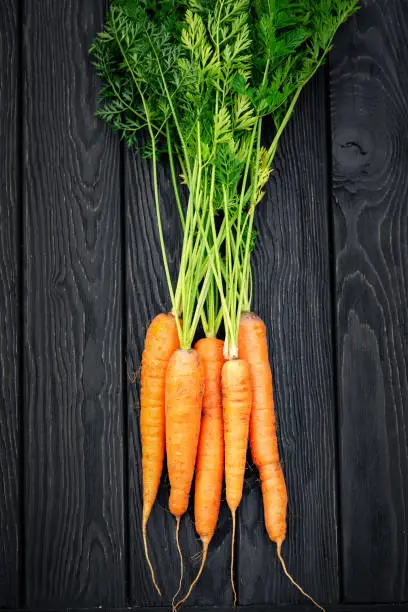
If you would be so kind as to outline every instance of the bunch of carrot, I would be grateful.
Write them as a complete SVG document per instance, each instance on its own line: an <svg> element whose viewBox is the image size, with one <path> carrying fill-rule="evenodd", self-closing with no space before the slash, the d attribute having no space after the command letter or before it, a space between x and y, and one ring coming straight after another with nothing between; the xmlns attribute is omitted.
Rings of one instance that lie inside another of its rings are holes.
<svg viewBox="0 0 408 612"><path fill-rule="evenodd" d="M140 148L152 159L155 204L162 255L172 309L155 317L146 334L141 373L141 417L143 496L143 537L146 557L155 587L159 591L147 548L147 523L156 498L166 455L170 486L169 508L176 520L176 538L181 561L180 584L172 604L177 608L187 599L204 569L208 548L216 528L224 478L227 502L232 515L231 581L235 603L237 598L233 578L235 517L242 495L248 441L261 480L266 530L275 547L286 576L315 603L290 576L281 554L286 534L287 489L279 457L272 383L265 324L252 310L252 274L250 260L255 241L254 212L263 197L278 144L303 89L327 57L337 28L356 10L357 0L220 0L113 0L104 29L92 45L93 60L103 83L98 113L132 148ZM167 154L183 235L178 277L175 288L169 270L161 218L157 168L159 154ZM184 597L176 602L182 583L183 564L178 536L181 518L187 510L194 474L195 478L194 512L196 529L202 541L203 554L200 570ZM263 117L271 116L277 129L270 145L262 145ZM143 148L138 141L139 130L148 131L148 143ZM200 321L206 336L192 346ZM224 339L216 338L223 323ZM188 195L183 206L182 190Z"/></svg>

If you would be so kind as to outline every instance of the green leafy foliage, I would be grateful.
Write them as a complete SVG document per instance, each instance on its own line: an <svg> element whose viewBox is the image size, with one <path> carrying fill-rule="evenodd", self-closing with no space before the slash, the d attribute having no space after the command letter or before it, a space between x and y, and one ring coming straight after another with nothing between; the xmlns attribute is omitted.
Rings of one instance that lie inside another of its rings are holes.
<svg viewBox="0 0 408 612"><path fill-rule="evenodd" d="M176 134L171 101L176 111L183 137L191 155L195 155L197 122L201 123L204 157L217 152L217 146L231 140L231 150L238 150L234 143L244 132L254 128L257 118L271 114L277 127L281 124L296 93L311 77L322 62L330 47L336 30L356 9L358 0L256 0L251 3L247 0L113 0L104 29L95 40L91 50L95 66L102 81L98 114L131 146L136 146L139 129L151 127L155 137L163 136L165 123L169 123L174 140L180 140L180 133Z"/></svg>
<svg viewBox="0 0 408 612"><path fill-rule="evenodd" d="M335 34L340 25L354 13L357 7L357 0L256 0L251 25L251 33L255 42L254 57L254 78L250 93L259 113L263 115L272 115L276 126L280 125L297 90L305 85L321 64L330 48Z"/></svg>
<svg viewBox="0 0 408 612"><path fill-rule="evenodd" d="M186 268L180 271L181 285L176 292L176 308L178 312L178 298L187 300L183 313L187 328L186 312L193 316L191 297L184 298L199 288L195 279L201 264L204 226L209 247L216 250L215 256L219 275L224 269L223 286L217 281L218 290L225 293L230 312L225 313L227 327L232 331L237 323L246 291L248 302L250 277L249 256L256 242L252 222L255 207L262 199L279 139L294 110L300 92L324 61L331 47L336 30L357 10L357 0L113 0L103 30L96 38L90 50L95 67L102 82L98 115L132 147L139 148L156 163L158 152L174 153L181 167L181 182L185 183L190 195L186 212L187 226L183 245L182 266L192 261L190 278ZM261 147L261 127L264 116L271 116L276 128L276 134L268 150ZM216 215L224 219L226 230L219 240L214 234L215 224L208 221ZM138 139L141 130L148 131L149 139ZM173 171L173 184L177 196L178 189ZM184 213L178 200L182 219Z"/></svg>
<svg viewBox="0 0 408 612"><path fill-rule="evenodd" d="M171 95L176 96L178 87L182 86L176 69L181 50L175 36L180 23L174 18L179 12L170 10L172 4L177 8L174 2L165 2L158 13L152 11L153 2L126 0L114 0L108 14L104 29L96 38L90 50L98 74L103 84L99 93L99 107L96 113L132 147L136 145L138 133L142 128L150 128L155 137L163 136L165 124L171 113L168 97L164 87L162 75L167 75Z"/></svg>

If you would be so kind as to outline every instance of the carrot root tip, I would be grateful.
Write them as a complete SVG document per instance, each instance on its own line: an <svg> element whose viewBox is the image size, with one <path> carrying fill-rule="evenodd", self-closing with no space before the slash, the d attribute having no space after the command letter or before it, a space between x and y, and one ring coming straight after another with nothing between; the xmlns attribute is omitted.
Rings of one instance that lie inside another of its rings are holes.
<svg viewBox="0 0 408 612"><path fill-rule="evenodd" d="M311 595L305 592L303 588L296 582L287 569L286 565L281 553L282 541L278 541L277 544L277 555L280 562L285 575L296 588L300 591L302 595L309 599L315 606L323 612L326 612L325 608L323 607L314 600Z"/></svg>
<svg viewBox="0 0 408 612"><path fill-rule="evenodd" d="M175 611L189 598L194 588L202 574L206 559L208 550L208 542L203 541L202 558L199 570L195 578L191 584L185 596L178 602L176 604L174 608Z"/></svg>
<svg viewBox="0 0 408 612"><path fill-rule="evenodd" d="M175 601L179 594L181 590L183 578L183 559L179 539L180 517L181 516L176 516L176 542L177 550L179 555L180 563L180 576L178 588L172 599L172 608L173 612L175 612L176 608Z"/></svg>
<svg viewBox="0 0 408 612"><path fill-rule="evenodd" d="M235 586L234 577L234 560L235 542L236 520L235 509L232 513L232 533L231 554L230 577L232 590L233 594L233 607L235 608L237 604L237 594Z"/></svg>
<svg viewBox="0 0 408 612"><path fill-rule="evenodd" d="M149 556L147 542L147 534L146 525L147 521L143 519L142 531L144 547L145 557L149 567L153 584L159 596L162 597L161 591L160 590L156 581L155 573Z"/></svg>

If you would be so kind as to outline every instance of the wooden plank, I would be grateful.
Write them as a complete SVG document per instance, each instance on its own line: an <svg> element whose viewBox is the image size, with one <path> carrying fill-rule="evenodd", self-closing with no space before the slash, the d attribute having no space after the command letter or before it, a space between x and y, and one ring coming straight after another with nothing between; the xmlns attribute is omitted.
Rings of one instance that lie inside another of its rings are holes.
<svg viewBox="0 0 408 612"><path fill-rule="evenodd" d="M408 603L405 604L378 604L356 605L349 604L347 605L328 605L326 608L327 612L394 612L399 610L408 611ZM267 604L265 605L238 606L235 610L242 612L315 612L316 608L310 604L303 604L288 605L284 606ZM110 609L105 609L101 612L168 612L168 607L146 607L138 608ZM209 607L211 606L201 606L199 607L188 607L189 611L194 612L231 612L231 607L223 606ZM82 608L81 610L70 610L70 612L88 612Z"/></svg>
<svg viewBox="0 0 408 612"><path fill-rule="evenodd" d="M403 604L354 604L334 605L330 604L325 607L327 612L395 612L408 610L408 603ZM286 606L265 604L265 605L238 606L234 609L238 612L313 612L317 609L310 604L304 604L284 605ZM151 607L136 607L114 608L99 608L100 612L168 612L168 606L153 606ZM188 612L231 612L231 606L187 606ZM81 608L55 609L45 608L47 609L36 610L32 612L95 612L95 608ZM26 609L16 609L12 612L26 612Z"/></svg>
<svg viewBox="0 0 408 612"><path fill-rule="evenodd" d="M118 143L94 116L97 82L88 57L88 49L97 31L101 30L107 3L103 0L43 0L25 3L24 45L25 163L24 197L26 266L25 307L26 441L26 582L28 607L119 606L125 604L125 580L123 476L123 413L121 228L120 213L120 151Z"/></svg>
<svg viewBox="0 0 408 612"><path fill-rule="evenodd" d="M160 312L169 310L170 306L156 227L156 220L153 199L151 162L126 151L125 187L127 240L127 340L129 432L130 549L131 602L141 606L170 602L178 586L179 564L175 541L175 520L168 510L169 485L165 475L157 501L148 524L148 540L152 560L163 595L162 601L155 593L144 556L141 533L142 492L141 471L141 450L139 424L139 381L138 376L146 329L152 318ZM218 528L209 549L207 565L199 582L189 601L190 605L212 605L232 602L229 581L230 522L227 510L224 506L220 514ZM170 174L167 163L160 168L160 193L165 237L172 277L177 278L177 257L181 249L181 236L176 205L172 192ZM200 543L194 528L193 508L191 507L181 522L180 541L184 557L185 585L189 585L199 566Z"/></svg>
<svg viewBox="0 0 408 612"><path fill-rule="evenodd" d="M319 601L336 602L339 597L336 503L335 456L335 406L334 397L331 329L328 216L328 177L326 133L327 129L324 72L320 73L303 94L296 113L281 143L265 199L257 212L259 236L253 264L255 272L254 308L267 323L274 383L280 445L289 498L287 540L282 550L289 569L299 583ZM272 603L292 603L305 601L283 575L276 558L276 547L268 539L264 525L261 491L257 473L253 467L248 472L245 495L239 514L239 604Z"/></svg>
<svg viewBox="0 0 408 612"><path fill-rule="evenodd" d="M20 432L19 423L20 379L18 350L20 337L19 291L20 287L19 250L19 195L17 182L19 158L18 150L18 88L19 66L18 23L18 0L6 0L0 3L0 21L2 25L0 40L0 147L0 334L0 476L2 494L0 500L0 607L15 607L19 606L20 521L20 501L19 488L20 466Z"/></svg>
<svg viewBox="0 0 408 612"><path fill-rule="evenodd" d="M338 37L331 63L332 135L334 167L333 179L337 289L337 323L341 410L341 451L344 594L347 601L399 601L408 599L408 437L408 376L407 315L408 293L408 175L408 52L406 41L408 26L408 2L364 0L357 16Z"/></svg>

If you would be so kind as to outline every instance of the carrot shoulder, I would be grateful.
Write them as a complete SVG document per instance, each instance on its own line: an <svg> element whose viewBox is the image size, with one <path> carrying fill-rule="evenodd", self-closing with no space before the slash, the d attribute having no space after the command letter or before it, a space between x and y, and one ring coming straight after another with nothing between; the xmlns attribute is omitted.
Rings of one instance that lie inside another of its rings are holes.
<svg viewBox="0 0 408 612"><path fill-rule="evenodd" d="M143 511L142 520L143 537L146 557L156 589L160 592L155 579L154 572L149 559L146 536L146 525L156 498L162 473L165 449L165 373L170 357L179 347L179 340L174 315L161 313L154 318L147 331L142 359L141 378L141 410L140 421L142 448Z"/></svg>

